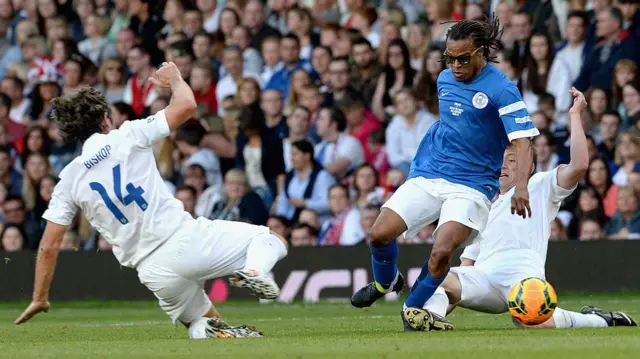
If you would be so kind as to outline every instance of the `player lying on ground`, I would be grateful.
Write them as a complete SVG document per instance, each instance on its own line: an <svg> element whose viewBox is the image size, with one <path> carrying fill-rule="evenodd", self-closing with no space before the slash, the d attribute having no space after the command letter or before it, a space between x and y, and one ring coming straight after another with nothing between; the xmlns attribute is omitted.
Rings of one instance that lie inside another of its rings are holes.
<svg viewBox="0 0 640 359"><path fill-rule="evenodd" d="M582 125L582 113L587 105L583 94L573 88L574 104L569 113L572 136L570 146L571 162L567 165L562 165L551 171L535 174L528 183L533 212L530 219L523 219L509 214L509 201L514 192L515 173L517 162L512 146L506 150L500 178L500 195L492 207L487 227L481 234L483 238L480 242L467 247L462 255L462 266L453 268L443 283L424 306L425 310L414 310L410 316L414 323L404 322L405 330L450 330L454 326L443 317L456 306L489 313L503 313L508 311L508 295L512 287L522 280L530 277L545 278L544 268L551 222L556 218L562 201L572 193L588 169L588 157L587 142ZM594 307L584 307L580 313L557 308L550 319L534 328L567 328L621 326L636 326L635 321L623 312L606 312ZM516 326L522 325L514 319Z"/></svg>
<svg viewBox="0 0 640 359"><path fill-rule="evenodd" d="M36 314L49 309L49 291L62 237L80 208L89 222L113 247L113 253L122 265L136 269L141 282L155 294L161 307L175 323L180 320L187 328L189 337L194 339L224 337L261 336L249 327L230 327L222 320L202 288L206 280L218 277L233 275L232 284L250 288L259 298L274 299L279 293L279 288L267 275L278 260L287 255L286 241L263 226L201 218L194 219L185 211L181 202L171 195L158 171L152 150L153 143L169 134L192 116L197 106L192 91L183 80L175 64L165 62L150 80L157 87L172 89L171 104L155 115L144 119L126 122L114 130L108 104L103 95L93 88L85 87L73 93L54 99L52 117L68 140L83 142L82 153L60 172L60 181L55 187L49 207L42 217L48 220L38 253L33 301L15 323L24 323Z"/></svg>
<svg viewBox="0 0 640 359"><path fill-rule="evenodd" d="M465 241L472 239L485 228L489 216L490 202L499 189L498 180L504 152L508 144L512 144L517 161L515 192L511 198L511 211L523 217L531 213L527 186L531 165L531 138L539 133L531 121L516 85L492 64L491 49L497 47L501 33L498 20L494 18L493 23L464 20L453 25L447 35L447 47L443 58L451 67L441 72L438 79L440 118L430 129L423 139L411 166L408 181L401 186L385 204L371 231L371 247L374 281L354 294L350 302L356 307L367 307L388 292L397 292L404 286L404 280L397 269L398 245L395 239L405 231L407 237L413 237L422 227L439 219L439 224L434 234L435 242L430 255L426 275L416 282L414 289L405 302L405 306L420 308L433 294L446 277L453 254Z"/></svg>

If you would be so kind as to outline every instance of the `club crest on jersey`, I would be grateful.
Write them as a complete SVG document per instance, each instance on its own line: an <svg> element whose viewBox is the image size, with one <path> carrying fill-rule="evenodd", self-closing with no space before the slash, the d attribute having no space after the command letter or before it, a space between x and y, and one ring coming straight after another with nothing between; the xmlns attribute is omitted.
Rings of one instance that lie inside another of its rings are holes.
<svg viewBox="0 0 640 359"><path fill-rule="evenodd" d="M485 93L481 92L477 92L473 97L472 102L474 107L478 109L482 109L486 107L488 104L488 97Z"/></svg>

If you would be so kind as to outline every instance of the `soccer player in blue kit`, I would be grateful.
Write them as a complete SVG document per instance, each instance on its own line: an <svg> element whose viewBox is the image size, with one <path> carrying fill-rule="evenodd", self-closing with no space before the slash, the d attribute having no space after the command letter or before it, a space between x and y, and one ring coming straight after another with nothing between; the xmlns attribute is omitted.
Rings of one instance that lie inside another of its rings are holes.
<svg viewBox="0 0 640 359"><path fill-rule="evenodd" d="M406 237L413 237L422 227L439 219L439 224L434 234L435 244L419 278L413 286L402 311L402 318L407 330L429 330L446 320L422 307L446 277L453 254L464 242L473 240L485 228L492 200L497 194L504 152L509 142L515 147L517 162L515 192L511 201L511 213L526 218L531 215L527 185L533 163L530 138L539 134L532 121L515 83L490 63L493 59L489 52L498 45L501 32L498 21L495 17L492 22L463 20L452 26L447 35L446 50L443 57L449 68L441 73L437 82L440 112L440 120L433 125L423 139L414 158L407 180L385 204L371 231L371 249L374 280L352 296L351 302L354 307L368 307L388 292L400 292L404 285L404 279L397 269L398 247L396 238L404 232Z"/></svg>

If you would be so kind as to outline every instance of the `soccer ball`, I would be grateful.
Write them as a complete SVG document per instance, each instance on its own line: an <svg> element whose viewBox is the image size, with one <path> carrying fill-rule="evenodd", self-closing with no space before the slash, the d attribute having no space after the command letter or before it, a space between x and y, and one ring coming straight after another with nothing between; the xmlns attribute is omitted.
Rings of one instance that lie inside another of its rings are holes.
<svg viewBox="0 0 640 359"><path fill-rule="evenodd" d="M508 305L511 316L523 324L528 325L533 325L540 324L546 321L553 315L558 301L556 292L550 284L542 279L532 277L522 280L513 287L508 297Z"/></svg>

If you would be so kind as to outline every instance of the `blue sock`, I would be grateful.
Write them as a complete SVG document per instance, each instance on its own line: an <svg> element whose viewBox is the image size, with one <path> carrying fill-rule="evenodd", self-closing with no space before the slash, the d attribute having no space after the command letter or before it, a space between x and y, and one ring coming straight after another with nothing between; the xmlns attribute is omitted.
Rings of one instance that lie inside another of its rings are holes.
<svg viewBox="0 0 640 359"><path fill-rule="evenodd" d="M411 293L418 287L418 283L423 280L429 274L428 267L428 258L424 263L422 267L421 271L418 277L412 286L410 290L410 294Z"/></svg>
<svg viewBox="0 0 640 359"><path fill-rule="evenodd" d="M433 295L435 291L438 287L443 282L446 277L446 275L440 278L433 278L429 272L424 279L416 282L415 288L408 296L404 304L408 307L413 307L422 308L429 298Z"/></svg>
<svg viewBox="0 0 640 359"><path fill-rule="evenodd" d="M372 256L371 256L374 281L386 289L393 283L397 275L397 260L399 249L395 239L386 246L378 248L370 246Z"/></svg>

